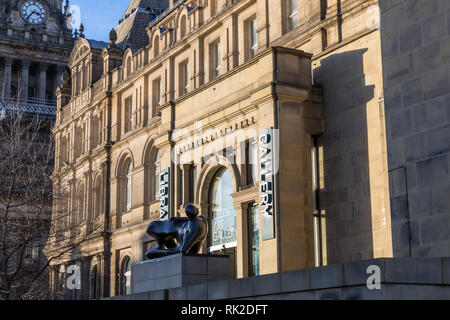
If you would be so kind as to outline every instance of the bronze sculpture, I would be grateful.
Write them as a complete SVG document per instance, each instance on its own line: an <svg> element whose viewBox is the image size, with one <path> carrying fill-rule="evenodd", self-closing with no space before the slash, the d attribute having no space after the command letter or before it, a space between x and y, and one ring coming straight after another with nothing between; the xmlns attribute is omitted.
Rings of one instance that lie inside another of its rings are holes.
<svg viewBox="0 0 450 320"><path fill-rule="evenodd" d="M187 254L198 254L207 235L208 231L208 226L206 218L202 216L198 216L198 212L195 206L191 204L185 206L185 212L188 218L180 217L176 217L163 221L152 221L147 228L146 232L157 241L157 248L148 251L146 255L148 259L152 259L180 253Z"/></svg>

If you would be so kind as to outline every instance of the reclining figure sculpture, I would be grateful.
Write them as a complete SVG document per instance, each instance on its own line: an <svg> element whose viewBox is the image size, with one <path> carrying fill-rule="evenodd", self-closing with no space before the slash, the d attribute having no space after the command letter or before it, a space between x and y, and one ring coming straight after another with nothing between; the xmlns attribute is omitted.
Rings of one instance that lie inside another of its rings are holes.
<svg viewBox="0 0 450 320"><path fill-rule="evenodd" d="M180 253L187 254L198 254L207 235L208 231L208 226L206 218L202 216L198 216L198 212L195 206L191 204L185 206L185 212L188 218L180 217L176 217L163 221L153 221L148 226L146 232L157 241L157 248L148 251L146 255L148 259L152 259Z"/></svg>

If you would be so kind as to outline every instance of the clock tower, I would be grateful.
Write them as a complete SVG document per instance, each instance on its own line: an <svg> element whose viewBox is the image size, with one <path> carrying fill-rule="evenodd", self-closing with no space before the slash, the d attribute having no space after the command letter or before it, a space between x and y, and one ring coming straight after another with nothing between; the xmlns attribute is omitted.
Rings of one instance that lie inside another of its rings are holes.
<svg viewBox="0 0 450 320"><path fill-rule="evenodd" d="M70 23L72 19L69 10L69 1L57 0L0 0L0 108L18 104L25 107L32 107L52 113L55 106L55 92L60 83L62 75L66 67L74 41Z"/></svg>

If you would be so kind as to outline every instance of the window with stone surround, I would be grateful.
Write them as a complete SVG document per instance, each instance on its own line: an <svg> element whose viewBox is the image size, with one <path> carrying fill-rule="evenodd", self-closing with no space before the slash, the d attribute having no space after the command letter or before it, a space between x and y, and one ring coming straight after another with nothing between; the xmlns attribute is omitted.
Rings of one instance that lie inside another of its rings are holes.
<svg viewBox="0 0 450 320"><path fill-rule="evenodd" d="M132 205L132 165L131 162L128 166L126 177L126 208L125 208L127 212L131 211Z"/></svg>
<svg viewBox="0 0 450 320"><path fill-rule="evenodd" d="M185 94L189 93L189 65L188 60L186 60L179 64L179 83L180 81L179 90L180 94L179 95L180 97Z"/></svg>
<svg viewBox="0 0 450 320"><path fill-rule="evenodd" d="M247 61L251 59L257 54L258 46L257 21L255 17L250 18L252 19L248 19L245 23L245 33L247 48L245 57Z"/></svg>
<svg viewBox="0 0 450 320"><path fill-rule="evenodd" d="M131 66L131 57L128 57L126 61L126 74L127 78L130 76L132 71Z"/></svg>
<svg viewBox="0 0 450 320"><path fill-rule="evenodd" d="M94 209L94 217L96 218L100 216L100 215L103 211L103 199L102 194L103 196L102 183L102 176L100 175L98 176L97 176L94 182Z"/></svg>
<svg viewBox="0 0 450 320"><path fill-rule="evenodd" d="M210 62L210 80L214 79L220 75L221 61L221 59L220 40L218 39L210 44L209 48Z"/></svg>
<svg viewBox="0 0 450 320"><path fill-rule="evenodd" d="M131 294L131 267L132 263L131 260L128 256L123 259L123 260L121 268L120 277L120 294L122 295L126 295Z"/></svg>
<svg viewBox="0 0 450 320"><path fill-rule="evenodd" d="M68 141L70 141L67 136L64 137L61 137L60 147L59 154L60 164L58 164L62 167L66 165L68 165L69 158L68 155Z"/></svg>
<svg viewBox="0 0 450 320"><path fill-rule="evenodd" d="M247 173L247 177L248 185L255 185L258 180L258 145L256 139L252 138L247 141L246 146L246 157Z"/></svg>
<svg viewBox="0 0 450 320"><path fill-rule="evenodd" d="M161 155L159 150L156 154L155 159L153 165L153 193L154 195L153 200L159 200L160 196L160 182L161 162Z"/></svg>
<svg viewBox="0 0 450 320"><path fill-rule="evenodd" d="M76 225L85 221L86 216L85 211L85 191L84 184L82 183L78 185L77 196L77 211L78 217L74 219L74 224Z"/></svg>
<svg viewBox="0 0 450 320"><path fill-rule="evenodd" d="M180 39L181 39L186 36L187 30L187 20L185 15L183 15L180 20Z"/></svg>
<svg viewBox="0 0 450 320"><path fill-rule="evenodd" d="M285 5L285 9L286 15L285 13L286 21L286 32L288 32L298 27L298 9L297 0L286 0Z"/></svg>
<svg viewBox="0 0 450 320"><path fill-rule="evenodd" d="M84 152L84 142L83 144L84 138L84 127L80 125L75 127L74 146L74 157L75 159L81 156Z"/></svg>
<svg viewBox="0 0 450 320"><path fill-rule="evenodd" d="M161 105L161 78L159 78L153 81L153 90L152 88L153 94L153 115L157 113L157 107Z"/></svg>
<svg viewBox="0 0 450 320"><path fill-rule="evenodd" d="M124 133L126 133L131 130L132 126L132 97L130 96L125 99L124 112Z"/></svg>
<svg viewBox="0 0 450 320"><path fill-rule="evenodd" d="M159 46L160 38L159 36L155 36L153 45L153 49L154 57L157 57L159 54Z"/></svg>
<svg viewBox="0 0 450 320"><path fill-rule="evenodd" d="M211 17L215 16L217 12L217 0L209 0L210 12Z"/></svg>
<svg viewBox="0 0 450 320"><path fill-rule="evenodd" d="M259 212L259 208L254 202L248 206L248 215L247 213L248 221L247 223L248 227L248 232L249 250L248 254L249 260L249 276L256 276L260 275L260 235Z"/></svg>

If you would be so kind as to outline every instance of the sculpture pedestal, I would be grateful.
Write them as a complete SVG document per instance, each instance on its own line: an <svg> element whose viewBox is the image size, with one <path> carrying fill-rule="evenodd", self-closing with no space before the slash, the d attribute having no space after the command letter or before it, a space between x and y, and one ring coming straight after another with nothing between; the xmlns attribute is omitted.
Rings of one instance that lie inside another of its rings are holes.
<svg viewBox="0 0 450 320"><path fill-rule="evenodd" d="M232 279L232 266L231 257L224 255L187 255L177 254L169 256L145 261L137 263L132 267L132 285L131 289L133 294L159 290L177 288L194 284Z"/></svg>

